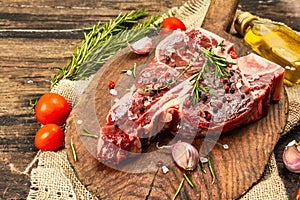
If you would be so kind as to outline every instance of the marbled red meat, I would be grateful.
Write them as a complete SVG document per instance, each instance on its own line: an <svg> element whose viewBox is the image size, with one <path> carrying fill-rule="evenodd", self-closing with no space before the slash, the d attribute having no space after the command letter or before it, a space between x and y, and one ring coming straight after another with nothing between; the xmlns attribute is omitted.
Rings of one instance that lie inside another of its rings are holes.
<svg viewBox="0 0 300 200"><path fill-rule="evenodd" d="M282 87L284 70L283 68L256 55L252 54L236 59L233 44L214 34L199 28L184 31L175 31L158 44L153 61L136 77L134 89L126 95L116 104L112 107L107 117L107 122L102 128L98 148L98 156L100 160L113 164L117 164L127 157L127 152L141 153L143 145L147 144L158 134L166 130L175 135L179 133L181 137L187 137L193 139L201 136L225 133L239 126L259 120L267 114L270 101L278 101L280 97L280 91ZM207 49L212 53L236 64L227 64L226 69L226 74L220 77L216 67L209 62L209 58L204 55L203 48ZM208 88L208 92L200 92L195 102L193 95L193 83L195 74L205 68L205 76L198 80L201 87Z"/></svg>

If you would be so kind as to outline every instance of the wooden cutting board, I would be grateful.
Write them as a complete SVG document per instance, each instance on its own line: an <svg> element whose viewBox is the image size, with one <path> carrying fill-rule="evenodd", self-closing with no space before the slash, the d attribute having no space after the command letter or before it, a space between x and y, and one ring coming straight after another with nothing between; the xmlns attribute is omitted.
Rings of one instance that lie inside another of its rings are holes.
<svg viewBox="0 0 300 200"><path fill-rule="evenodd" d="M123 93L128 86L128 78L122 83L124 74L120 74L120 70L131 68L135 62L138 66L148 63L154 58L153 52L146 56L135 55L126 48L119 52L98 71L72 112L67 122L66 133L66 148L72 164L79 178L93 194L103 199L172 199L175 192L185 172L180 169L172 162L166 162L171 160L170 152L164 151L161 155L161 159L168 164L169 172L165 175L159 167L155 167L151 161L151 155L147 158L149 162L139 162L146 159L139 158L123 165L123 170L118 170L105 166L95 158L96 153L97 139L89 137L79 136L85 127L94 133L98 133L113 102L113 97L109 94L108 85L109 80L115 80L119 86L124 88ZM226 150L215 145L210 153L212 165L215 171L216 179L214 184L207 165L204 166L208 173L203 173L198 165L195 171L187 173L194 185L192 189L186 182L176 199L236 199L246 192L262 175L270 155L274 148L286 123L288 108L287 97L283 89L281 102L272 104L266 117L253 124L241 127L219 138L219 143L228 144L230 149ZM236 51L241 55L245 55L249 49L238 40L226 33L226 30L230 28L237 4L236 0L227 1L213 0L205 20L203 27L236 43ZM76 149L78 161L74 163L71 147L71 138ZM153 151L156 147L149 147L146 152ZM118 92L122 93L122 89L118 88ZM195 143L200 144L201 140Z"/></svg>

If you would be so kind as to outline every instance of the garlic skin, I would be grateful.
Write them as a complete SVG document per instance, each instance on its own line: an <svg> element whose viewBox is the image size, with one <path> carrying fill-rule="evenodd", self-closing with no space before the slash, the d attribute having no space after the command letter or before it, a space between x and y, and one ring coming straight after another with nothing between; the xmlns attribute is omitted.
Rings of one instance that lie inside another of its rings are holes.
<svg viewBox="0 0 300 200"><path fill-rule="evenodd" d="M292 140L285 148L283 154L283 161L285 165L286 168L290 171L296 173L300 173L300 142L297 143L295 140Z"/></svg>
<svg viewBox="0 0 300 200"><path fill-rule="evenodd" d="M130 44L128 45L131 51L137 54L141 55L148 54L150 51L152 47L152 39L146 36L146 37L143 38L137 41L132 44Z"/></svg>
<svg viewBox="0 0 300 200"><path fill-rule="evenodd" d="M179 141L173 145L172 146L172 155L175 162L178 166L186 170L194 170L197 166L199 159L199 155L198 151L195 147L188 143Z"/></svg>

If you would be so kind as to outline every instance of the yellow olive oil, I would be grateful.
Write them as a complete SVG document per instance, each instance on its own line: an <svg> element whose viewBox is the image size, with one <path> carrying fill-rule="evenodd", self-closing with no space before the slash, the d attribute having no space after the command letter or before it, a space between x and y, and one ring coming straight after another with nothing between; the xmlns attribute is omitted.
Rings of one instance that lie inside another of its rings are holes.
<svg viewBox="0 0 300 200"><path fill-rule="evenodd" d="M238 16L235 22L235 28L240 34L244 36L244 41L257 53L263 57L280 65L285 68L285 82L289 84L300 83L300 36L292 30L286 26L282 24L269 21L270 20L259 19L255 16L247 12L244 12Z"/></svg>

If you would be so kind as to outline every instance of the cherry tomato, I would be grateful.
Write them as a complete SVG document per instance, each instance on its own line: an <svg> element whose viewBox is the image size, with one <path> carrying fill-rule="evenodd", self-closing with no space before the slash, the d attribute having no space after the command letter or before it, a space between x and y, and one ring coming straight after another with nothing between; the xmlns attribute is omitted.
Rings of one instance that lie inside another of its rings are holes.
<svg viewBox="0 0 300 200"><path fill-rule="evenodd" d="M68 117L70 113L70 107L68 103L65 99L65 98L58 94L54 93L46 93L39 99L35 107L35 111L36 119L43 125L51 123L59 125L61 125L65 122Z"/></svg>
<svg viewBox="0 0 300 200"><path fill-rule="evenodd" d="M34 143L36 147L37 148L43 151L53 151L58 149L63 146L64 140L64 134L62 130L58 125L54 124L46 124L40 128L36 134L35 138Z"/></svg>
<svg viewBox="0 0 300 200"><path fill-rule="evenodd" d="M162 22L162 29L161 33L164 34L170 32L171 32L178 29L185 30L186 30L186 27L183 22L179 19L175 17L167 17L169 18L165 18Z"/></svg>
<svg viewBox="0 0 300 200"><path fill-rule="evenodd" d="M296 193L296 198L294 199L299 200L300 200L300 189L299 187Z"/></svg>

